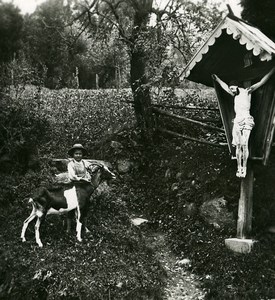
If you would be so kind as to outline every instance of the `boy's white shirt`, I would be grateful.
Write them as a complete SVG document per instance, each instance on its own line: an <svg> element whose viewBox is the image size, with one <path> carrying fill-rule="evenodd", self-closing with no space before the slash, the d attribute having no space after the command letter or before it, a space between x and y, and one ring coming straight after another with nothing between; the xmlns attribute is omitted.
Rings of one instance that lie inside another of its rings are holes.
<svg viewBox="0 0 275 300"><path fill-rule="evenodd" d="M81 177L76 175L74 167L75 165L80 167L83 166L85 170L85 174L87 174L85 163L85 162L86 161L82 160L78 162L74 159L73 159L69 162L68 167L68 172L69 178L70 180L79 181L81 179L89 179L85 177L87 176Z"/></svg>

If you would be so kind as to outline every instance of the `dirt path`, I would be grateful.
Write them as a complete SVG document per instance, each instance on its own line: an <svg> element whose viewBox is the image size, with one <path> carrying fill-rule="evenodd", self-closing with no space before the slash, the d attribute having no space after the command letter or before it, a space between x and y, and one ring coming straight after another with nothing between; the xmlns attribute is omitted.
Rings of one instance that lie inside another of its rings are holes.
<svg viewBox="0 0 275 300"><path fill-rule="evenodd" d="M164 300L195 300L204 299L205 293L200 287L199 278L195 275L191 273L188 269L191 263L188 259L181 259L175 256L169 248L166 237L163 233L157 233L148 233L145 237L148 242L148 244L154 251L157 257L162 264L165 269L167 273L167 286L165 289L165 293Z"/></svg>

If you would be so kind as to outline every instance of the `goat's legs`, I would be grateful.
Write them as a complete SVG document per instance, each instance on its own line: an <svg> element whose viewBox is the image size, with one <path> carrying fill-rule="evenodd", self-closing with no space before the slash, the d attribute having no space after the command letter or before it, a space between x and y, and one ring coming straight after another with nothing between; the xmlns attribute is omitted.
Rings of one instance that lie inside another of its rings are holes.
<svg viewBox="0 0 275 300"><path fill-rule="evenodd" d="M23 243L24 242L26 241L25 237L25 233L28 226L31 221L37 216L36 214L36 210L34 207L29 217L24 221L21 233L21 238Z"/></svg>
<svg viewBox="0 0 275 300"><path fill-rule="evenodd" d="M67 213L66 220L66 230L68 234L71 230L72 220L73 216L74 218L74 213L77 218L76 214L76 210L74 211L70 211Z"/></svg>
<svg viewBox="0 0 275 300"><path fill-rule="evenodd" d="M40 232L39 232L41 221L41 217L38 217L35 225L35 235L36 241L39 246L39 247L43 247L43 245L40 238Z"/></svg>
<svg viewBox="0 0 275 300"><path fill-rule="evenodd" d="M72 211L68 212L66 219L66 221L67 225L66 230L68 234L71 230L72 218L71 213L74 213L75 215L75 219L76 221L78 217L77 216L77 210ZM87 228L86 223L85 221L84 223L84 219L82 223L82 221L80 221L82 224L83 230L85 230L85 233L90 233L91 231ZM81 212L81 216L83 216L83 212Z"/></svg>

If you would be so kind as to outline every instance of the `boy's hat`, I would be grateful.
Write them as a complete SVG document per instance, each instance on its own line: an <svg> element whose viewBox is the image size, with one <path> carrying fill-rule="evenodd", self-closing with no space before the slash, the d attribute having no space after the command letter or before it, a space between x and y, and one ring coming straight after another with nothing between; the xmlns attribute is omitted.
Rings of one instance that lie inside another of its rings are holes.
<svg viewBox="0 0 275 300"><path fill-rule="evenodd" d="M82 150L83 156L87 155L87 150L81 145L83 144L74 144L73 147L68 150L68 154L72 157L74 153L75 150Z"/></svg>

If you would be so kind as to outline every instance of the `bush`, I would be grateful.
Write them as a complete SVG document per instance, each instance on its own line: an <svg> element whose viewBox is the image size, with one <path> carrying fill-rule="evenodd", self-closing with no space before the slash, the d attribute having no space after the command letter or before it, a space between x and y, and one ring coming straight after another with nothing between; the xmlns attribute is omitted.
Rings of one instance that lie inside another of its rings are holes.
<svg viewBox="0 0 275 300"><path fill-rule="evenodd" d="M48 133L47 139L49 143L41 148L41 154L48 156L62 157L63 159L67 154L67 149L76 142L82 142L88 150L93 148L95 144L111 135L125 125L129 126L133 125L134 121L133 109L129 105L125 105L124 101L132 99L131 93L129 89L115 90L77 90L65 89L57 91L55 90L42 89L40 96L40 109L43 115L47 117L51 125L51 129ZM23 94L24 98L29 98L32 93L32 89L28 89Z"/></svg>
<svg viewBox="0 0 275 300"><path fill-rule="evenodd" d="M11 98L10 96L3 94L0 106L0 144L2 144L0 155L4 156L13 161L13 166L17 168L19 163L23 169L27 168L30 160L30 156L38 152L39 146L46 141L46 134L50 127L47 117L39 108L37 100L37 93L32 97L23 99L21 98Z"/></svg>

